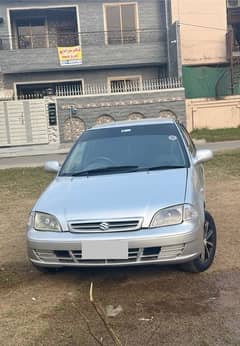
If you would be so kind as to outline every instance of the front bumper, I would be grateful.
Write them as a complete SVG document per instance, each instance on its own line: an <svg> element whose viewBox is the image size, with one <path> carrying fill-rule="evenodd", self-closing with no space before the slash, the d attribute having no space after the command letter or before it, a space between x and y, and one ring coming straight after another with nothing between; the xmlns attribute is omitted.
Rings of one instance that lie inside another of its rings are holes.
<svg viewBox="0 0 240 346"><path fill-rule="evenodd" d="M28 229L27 234L28 253L31 261L39 266L56 267L71 266L75 267L94 266L118 266L149 264L158 263L167 264L181 263L190 261L195 258L201 253L203 234L203 227L189 222L185 222L179 225L150 229L142 229L137 231L127 232L118 232L101 234L97 233L89 234L65 232L43 232L37 231L32 228ZM123 260L119 259L89 259L87 260L82 258L82 245L84 241L91 241L97 241L101 247L101 241L113 241L125 240L128 244L128 258Z"/></svg>

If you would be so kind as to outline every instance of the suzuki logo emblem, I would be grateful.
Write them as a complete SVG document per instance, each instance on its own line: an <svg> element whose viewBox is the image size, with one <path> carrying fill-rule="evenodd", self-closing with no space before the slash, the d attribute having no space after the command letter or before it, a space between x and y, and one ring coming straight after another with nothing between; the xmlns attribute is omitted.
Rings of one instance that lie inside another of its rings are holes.
<svg viewBox="0 0 240 346"><path fill-rule="evenodd" d="M107 222L102 222L99 226L100 229L104 231L108 230L110 226L109 225Z"/></svg>

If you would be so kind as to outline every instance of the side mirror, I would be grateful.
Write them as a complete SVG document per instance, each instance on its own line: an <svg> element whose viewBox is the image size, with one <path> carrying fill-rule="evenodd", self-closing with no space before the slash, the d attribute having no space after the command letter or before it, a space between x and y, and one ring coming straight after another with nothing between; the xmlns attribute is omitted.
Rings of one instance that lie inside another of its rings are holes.
<svg viewBox="0 0 240 346"><path fill-rule="evenodd" d="M60 170L61 166L59 162L57 161L46 161L44 167L45 171L49 172L53 172L56 173Z"/></svg>
<svg viewBox="0 0 240 346"><path fill-rule="evenodd" d="M193 160L193 161L195 165L201 163L205 162L212 159L213 157L213 152L210 150L207 149L203 150L197 150L196 154Z"/></svg>

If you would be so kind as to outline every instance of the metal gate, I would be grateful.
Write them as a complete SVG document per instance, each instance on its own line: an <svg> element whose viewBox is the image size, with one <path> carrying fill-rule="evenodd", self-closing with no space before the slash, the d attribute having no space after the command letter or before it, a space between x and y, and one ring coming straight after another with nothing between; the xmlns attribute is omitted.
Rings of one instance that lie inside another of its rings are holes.
<svg viewBox="0 0 240 346"><path fill-rule="evenodd" d="M28 144L48 144L48 120L46 112L46 105L45 100L23 100L21 101L8 101L0 102L0 145L3 146L25 145Z"/></svg>

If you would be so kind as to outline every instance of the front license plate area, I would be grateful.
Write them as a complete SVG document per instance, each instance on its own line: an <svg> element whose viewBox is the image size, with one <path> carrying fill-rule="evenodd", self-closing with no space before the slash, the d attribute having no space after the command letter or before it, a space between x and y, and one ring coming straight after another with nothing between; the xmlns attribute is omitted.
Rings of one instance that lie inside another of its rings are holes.
<svg viewBox="0 0 240 346"><path fill-rule="evenodd" d="M110 240L104 241L100 240L102 241L83 241L82 244L82 259L89 260L95 260L122 259L128 259L128 242L124 240Z"/></svg>

